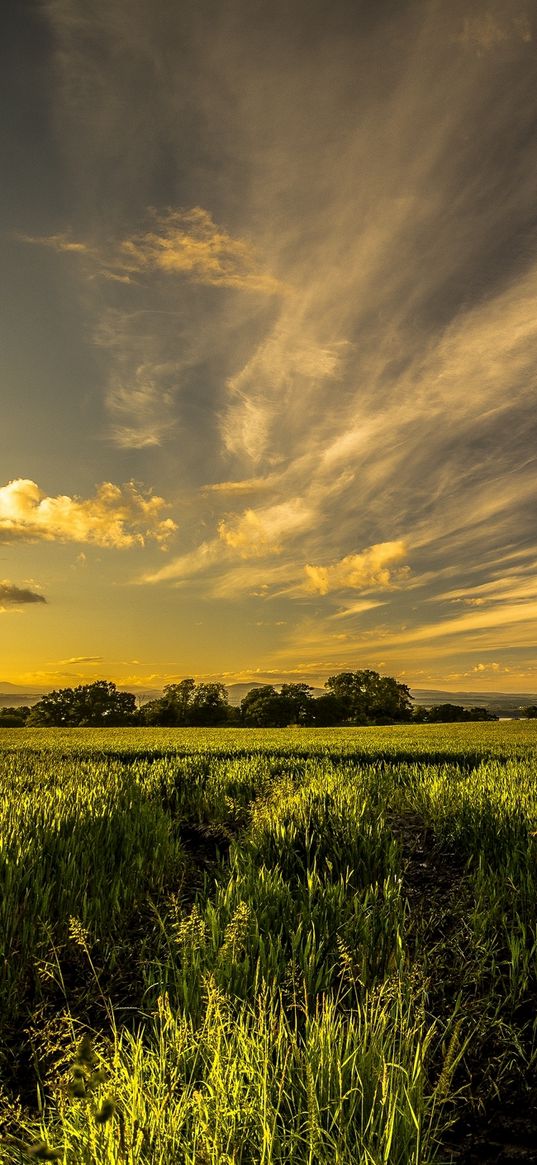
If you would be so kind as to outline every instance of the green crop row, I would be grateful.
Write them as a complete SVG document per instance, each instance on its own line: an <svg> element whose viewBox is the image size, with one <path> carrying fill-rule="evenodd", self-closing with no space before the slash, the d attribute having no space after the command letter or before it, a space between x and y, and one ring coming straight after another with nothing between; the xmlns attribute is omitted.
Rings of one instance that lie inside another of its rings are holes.
<svg viewBox="0 0 537 1165"><path fill-rule="evenodd" d="M295 727L279 729L222 727L216 728L114 728L108 729L76 728L61 729L39 728L0 728L0 752L26 749L39 752L82 753L107 756L114 752L129 760L134 755L184 754L216 752L220 756L249 753L292 755L362 755L381 754L398 760L405 753L409 760L423 755L442 758L447 754L481 760L484 755L521 756L537 752L537 720L512 721L348 728L307 728Z"/></svg>

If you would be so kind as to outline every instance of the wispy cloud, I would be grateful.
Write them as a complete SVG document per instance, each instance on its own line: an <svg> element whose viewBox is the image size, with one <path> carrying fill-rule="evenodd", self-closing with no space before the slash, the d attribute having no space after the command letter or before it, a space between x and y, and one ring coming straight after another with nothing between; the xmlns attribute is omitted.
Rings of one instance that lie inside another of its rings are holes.
<svg viewBox="0 0 537 1165"><path fill-rule="evenodd" d="M526 0L477 0L472 6L431 4L372 5L276 3L265 22L242 0L210 5L87 5L81 0L49 0L45 5L56 35L66 152L78 170L88 230L56 231L41 241L78 265L93 304L91 330L106 366L104 384L112 440L122 448L153 452L167 441L166 473L178 487L187 481L193 517L182 554L144 576L146 582L175 585L194 578L196 593L221 598L271 596L314 612L313 625L289 623L289 651L316 665L323 656L336 663L379 651L388 664L481 649L536 635L530 575L536 507L537 267L534 248L535 154L534 12ZM140 219L164 185L174 208Z"/></svg>
<svg viewBox="0 0 537 1165"><path fill-rule="evenodd" d="M157 446L176 432L175 402L182 383L184 366L179 360L167 359L160 343L156 344L147 324L145 314L134 311L110 310L104 312L94 334L94 343L108 354L110 365L106 395L107 408L111 423L109 435L115 444L122 448L140 449Z"/></svg>
<svg viewBox="0 0 537 1165"><path fill-rule="evenodd" d="M79 656L77 657L72 657L55 661L54 662L60 665L72 665L84 663L99 664L104 662L104 657L100 656Z"/></svg>
<svg viewBox="0 0 537 1165"><path fill-rule="evenodd" d="M54 234L49 236L32 236L19 233L17 236L21 242L47 247L60 253L64 253L87 257L95 261L98 261L98 254L91 246L86 243L73 240L67 234L63 233Z"/></svg>
<svg viewBox="0 0 537 1165"><path fill-rule="evenodd" d="M202 487L202 493L207 495L214 494L236 495L249 494L257 494L265 492L274 488L274 475L260 477L248 478L236 481L222 481L208 484Z"/></svg>
<svg viewBox="0 0 537 1165"><path fill-rule="evenodd" d="M466 48L475 50L480 53L489 53L513 43L522 42L528 45L533 40L530 15L521 5L516 12L517 4L512 4L510 12L501 3L491 4L490 9L465 16L462 30L459 35L460 43Z"/></svg>
<svg viewBox="0 0 537 1165"><path fill-rule="evenodd" d="M286 423L293 428L300 422L305 395L312 401L314 392L326 391L326 382L339 378L348 346L344 341L322 346L318 341L307 337L307 325L300 310L294 304L285 315L285 327L278 325L270 338L261 345L239 374L228 380L230 400L222 420L222 433L225 446L228 451L256 463L265 458L270 462L276 460L272 438L274 426L279 424L283 415Z"/></svg>
<svg viewBox="0 0 537 1165"><path fill-rule="evenodd" d="M152 539L164 546L176 530L176 525L171 518L161 516L167 505L162 497L142 494L133 483L121 486L109 482L100 485L94 497L87 499L65 496L48 497L33 480L17 479L0 488L0 542L53 541L92 543L104 547L125 548L144 545L146 539Z"/></svg>
<svg viewBox="0 0 537 1165"><path fill-rule="evenodd" d="M154 228L122 241L118 249L119 265L133 272L158 271L172 275L185 275L201 283L271 294L283 291L283 286L269 274L262 271L253 246L243 239L233 237L225 230L215 224L209 212L199 207L188 210L169 210L162 214L154 213Z"/></svg>
<svg viewBox="0 0 537 1165"><path fill-rule="evenodd" d="M223 543L244 558L254 558L282 553L283 543L311 526L312 512L299 497L262 509L248 509L239 517L233 520L222 520L217 530Z"/></svg>
<svg viewBox="0 0 537 1165"><path fill-rule="evenodd" d="M252 241L234 235L215 223L210 213L201 207L150 212L146 228L119 237L91 240L76 240L64 232L42 237L19 235L20 241L42 246L78 260L86 303L94 305L93 342L108 355L109 367L105 387L105 400L110 419L109 438L120 448L142 449L161 445L178 434L181 397L208 356L205 316L193 331L182 318L193 316L193 306L189 299L191 285L251 295L254 305L287 295L290 290L266 269ZM217 323L214 310L211 325L211 342L215 346Z"/></svg>
<svg viewBox="0 0 537 1165"><path fill-rule="evenodd" d="M150 211L151 226L127 237L111 240L105 247L72 239L65 234L37 237L20 234L21 241L49 247L61 253L73 254L85 260L92 276L98 275L128 283L146 274L160 274L185 277L197 283L271 295L285 291L283 284L263 270L252 244L241 238L236 238L214 222L209 212L201 207L187 209L168 209L162 212Z"/></svg>
<svg viewBox="0 0 537 1165"><path fill-rule="evenodd" d="M221 545L217 539L203 542L191 551L174 558L163 567L156 571L144 574L139 581L143 583L152 583L164 581L171 581L180 583L208 570L220 561L222 554Z"/></svg>

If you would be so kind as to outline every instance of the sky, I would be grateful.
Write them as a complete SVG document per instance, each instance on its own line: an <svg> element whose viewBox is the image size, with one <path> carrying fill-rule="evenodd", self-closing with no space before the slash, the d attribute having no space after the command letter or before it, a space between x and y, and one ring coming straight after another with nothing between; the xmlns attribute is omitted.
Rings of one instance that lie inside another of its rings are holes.
<svg viewBox="0 0 537 1165"><path fill-rule="evenodd" d="M417 688L537 691L537 15L532 0L192 0L24 0L8 6L0 51L2 178L1 192L0 681L53 688L105 678L140 691L183 678L323 683L334 672L370 667Z"/></svg>

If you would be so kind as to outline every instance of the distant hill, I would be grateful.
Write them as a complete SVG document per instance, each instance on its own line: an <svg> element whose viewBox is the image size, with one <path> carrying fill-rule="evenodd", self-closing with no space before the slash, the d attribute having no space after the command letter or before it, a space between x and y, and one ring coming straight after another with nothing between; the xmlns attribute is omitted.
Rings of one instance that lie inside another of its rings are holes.
<svg viewBox="0 0 537 1165"><path fill-rule="evenodd" d="M17 707L31 705L35 704L41 697L47 689L42 688L26 687L10 683L6 681L0 681L0 707Z"/></svg>
<svg viewBox="0 0 537 1165"><path fill-rule="evenodd" d="M244 698L251 690L267 686L271 682L267 680L267 684L257 682L251 683L238 683L227 685L229 703L233 706L239 706L241 702ZM325 689L313 687L312 691L314 697L326 694ZM280 690L282 682L276 682L272 685L278 690Z"/></svg>
<svg viewBox="0 0 537 1165"><path fill-rule="evenodd" d="M537 704L537 694L463 691L450 692L432 689L411 689L411 694L415 703L427 707L437 704L448 703L460 705L465 708L475 706L484 707L497 715L511 716L519 711L520 707Z"/></svg>

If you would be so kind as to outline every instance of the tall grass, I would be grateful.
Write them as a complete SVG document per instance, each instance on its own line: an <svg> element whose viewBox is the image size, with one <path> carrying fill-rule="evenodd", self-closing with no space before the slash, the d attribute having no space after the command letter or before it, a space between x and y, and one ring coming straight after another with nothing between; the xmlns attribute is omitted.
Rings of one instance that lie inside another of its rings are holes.
<svg viewBox="0 0 537 1165"><path fill-rule="evenodd" d="M0 1150L7 1164L55 1151L66 1162L280 1163L328 1162L401 1165L442 1160L442 1132L470 1094L471 1065L493 1041L495 1081L533 1071L535 1052L531 1007L537 991L537 797L533 776L536 733L513 737L512 725L465 725L463 734L413 729L325 733L270 733L165 733L12 731L0 750L0 931L1 937L0 1026L6 1049L1 1059L7 1139ZM69 1063L84 1025L93 1025L107 1080L77 1098L69 1086ZM41 1116L9 1110L18 1040L32 1050ZM427 852L416 860L404 842L407 822L427 839ZM443 864L458 880L456 894L434 879Z"/></svg>
<svg viewBox="0 0 537 1165"><path fill-rule="evenodd" d="M203 1011L197 1025L172 1009L166 996L160 998L150 1034L119 1033L110 1053L105 1093L114 1092L116 1117L99 1130L98 1156L95 1152L95 1125L87 1104L75 1102L59 1089L55 1118L46 1129L51 1144L63 1145L64 1160L114 1162L122 1160L122 1146L130 1146L130 1161L208 1163L340 1163L346 1165L360 1161L376 1165L426 1165L433 1148L431 1130L437 1098L427 1091L425 1068L431 1034L427 1032L423 1009L398 981L390 981L353 1010L352 1017L341 1017L333 1000L324 1000L312 1014L305 1014L302 1029L265 990L238 1013L209 976L205 987Z"/></svg>

